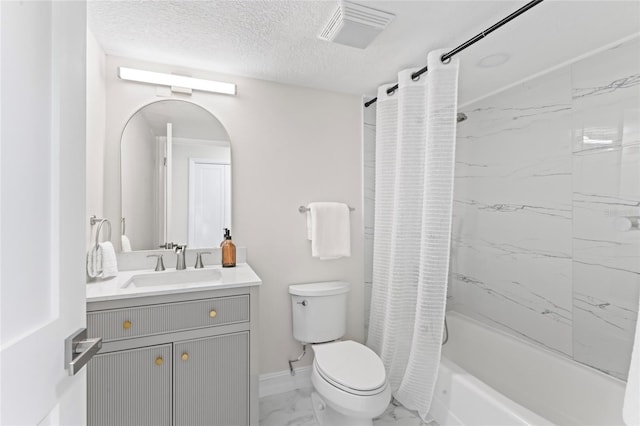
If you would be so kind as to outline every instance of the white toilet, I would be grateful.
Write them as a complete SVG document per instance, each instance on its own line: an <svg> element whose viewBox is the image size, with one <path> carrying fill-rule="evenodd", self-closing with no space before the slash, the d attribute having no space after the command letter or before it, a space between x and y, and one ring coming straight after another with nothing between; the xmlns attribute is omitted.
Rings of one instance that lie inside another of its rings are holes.
<svg viewBox="0 0 640 426"><path fill-rule="evenodd" d="M289 290L292 299L293 331L294 338L303 343L312 345L315 355L311 376L313 385L317 394L312 395L314 413L320 426L371 426L373 418L382 414L390 402L391 393L382 361L370 348L353 341L338 341L346 332L347 297L350 287L349 283L334 281L306 284L290 285Z"/></svg>

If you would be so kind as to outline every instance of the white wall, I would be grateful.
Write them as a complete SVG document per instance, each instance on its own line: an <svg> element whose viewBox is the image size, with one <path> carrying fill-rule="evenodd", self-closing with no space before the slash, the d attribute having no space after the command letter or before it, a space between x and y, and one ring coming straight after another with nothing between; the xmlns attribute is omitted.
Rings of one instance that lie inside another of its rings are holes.
<svg viewBox="0 0 640 426"><path fill-rule="evenodd" d="M105 213L117 224L120 213L120 134L128 118L143 105L158 99L157 93L167 93L149 85L117 80L117 66L137 67L154 71L184 73L201 78L209 78L236 83L238 87L237 97L194 92L192 97L174 96L195 102L212 112L225 126L230 136L232 153L233 226L232 233L236 245L248 247L249 262L263 280L260 297L260 373L266 373L288 369L287 360L298 355L301 346L291 336L291 315L288 285L302 282L341 279L353 284L349 302L348 337L363 341L363 315L362 146L362 106L360 97L279 84L252 79L173 67L114 57L107 57L107 144L105 148ZM306 218L296 210L311 201L339 201L347 203L356 209L352 214L352 257L324 262L310 257L310 244L306 239ZM310 364L311 359L309 355L300 365Z"/></svg>
<svg viewBox="0 0 640 426"><path fill-rule="evenodd" d="M106 57L102 49L91 32L87 29L86 74L86 170L87 174L86 185L86 221L87 249L93 244L95 235L87 219L92 215L103 217L104 211L103 206L104 170L104 151L106 128L106 86L105 73Z"/></svg>

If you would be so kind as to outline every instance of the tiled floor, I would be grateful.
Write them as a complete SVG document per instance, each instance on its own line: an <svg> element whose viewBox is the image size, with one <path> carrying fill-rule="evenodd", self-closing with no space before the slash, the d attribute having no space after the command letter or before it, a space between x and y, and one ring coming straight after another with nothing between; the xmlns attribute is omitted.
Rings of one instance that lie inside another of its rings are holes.
<svg viewBox="0 0 640 426"><path fill-rule="evenodd" d="M312 389L306 388L285 393L266 397L260 399L260 426L317 426L314 419L310 396ZM374 426L438 426L437 422L424 423L415 412L410 411L401 406L395 406L391 403L385 412L380 418L374 420Z"/></svg>

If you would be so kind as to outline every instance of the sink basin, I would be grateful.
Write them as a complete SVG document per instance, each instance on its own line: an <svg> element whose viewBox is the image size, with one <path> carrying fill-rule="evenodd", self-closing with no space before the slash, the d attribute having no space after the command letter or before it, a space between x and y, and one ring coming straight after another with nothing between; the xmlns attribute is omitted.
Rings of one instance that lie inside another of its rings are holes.
<svg viewBox="0 0 640 426"><path fill-rule="evenodd" d="M188 270L151 273L147 274L135 275L128 280L121 288L136 287L153 287L177 285L210 284L221 283L221 271L217 269L201 269L199 270Z"/></svg>

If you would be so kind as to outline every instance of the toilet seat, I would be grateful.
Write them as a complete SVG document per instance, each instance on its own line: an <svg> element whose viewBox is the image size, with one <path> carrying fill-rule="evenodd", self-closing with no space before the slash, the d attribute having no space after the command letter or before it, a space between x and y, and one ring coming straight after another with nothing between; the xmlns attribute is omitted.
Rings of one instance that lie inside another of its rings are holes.
<svg viewBox="0 0 640 426"><path fill-rule="evenodd" d="M375 395L384 391L386 386L386 373L381 359L369 348L359 343L352 341L340 341L312 346L315 353L314 366L320 376L330 384L348 393L362 396Z"/></svg>

